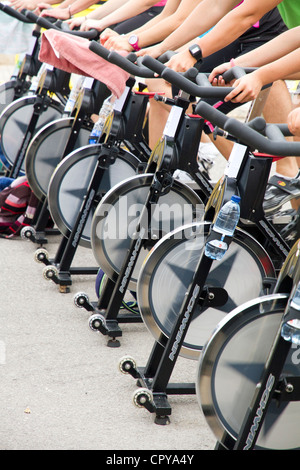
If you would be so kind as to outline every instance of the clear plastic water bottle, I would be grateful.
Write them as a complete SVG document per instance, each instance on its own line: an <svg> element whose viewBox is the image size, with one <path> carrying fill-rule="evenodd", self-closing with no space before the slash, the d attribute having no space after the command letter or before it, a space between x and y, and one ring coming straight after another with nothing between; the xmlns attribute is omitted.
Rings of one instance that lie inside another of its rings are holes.
<svg viewBox="0 0 300 470"><path fill-rule="evenodd" d="M214 231L222 234L221 240L215 239L208 241L205 246L205 255L212 259L217 260L222 259L228 248L227 244L224 240L225 236L233 236L240 217L240 197L234 195L221 209L214 224L213 229Z"/></svg>
<svg viewBox="0 0 300 470"><path fill-rule="evenodd" d="M80 92L81 91L84 84L85 78L84 76L78 76L77 79L74 84L69 95L67 102L64 109L64 116L68 116L71 115L78 97Z"/></svg>
<svg viewBox="0 0 300 470"><path fill-rule="evenodd" d="M300 345L300 320L296 318L294 319L289 320L283 324L281 332L282 337L287 341L294 343L292 344ZM298 311L300 311L300 283L299 283L296 290L293 298L290 305L293 308Z"/></svg>
<svg viewBox="0 0 300 470"><path fill-rule="evenodd" d="M99 117L97 121L94 125L89 138L89 142L90 144L94 144L98 143L99 139L100 138L106 121L109 115L113 112L115 96L111 95L104 102L100 110Z"/></svg>

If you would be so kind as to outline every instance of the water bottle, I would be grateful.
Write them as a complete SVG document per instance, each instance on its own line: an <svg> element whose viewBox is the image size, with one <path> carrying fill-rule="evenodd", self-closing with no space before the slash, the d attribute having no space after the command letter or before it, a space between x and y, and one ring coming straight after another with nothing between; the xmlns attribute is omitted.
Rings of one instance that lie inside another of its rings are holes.
<svg viewBox="0 0 300 470"><path fill-rule="evenodd" d="M282 337L287 341L294 343L292 344L300 345L300 319L295 318L283 323L282 327L281 332ZM300 312L300 283L299 283L292 300L290 304L291 307Z"/></svg>
<svg viewBox="0 0 300 470"><path fill-rule="evenodd" d="M222 234L221 240L215 239L208 241L205 246L205 255L210 258L216 260L221 260L228 248L227 244L224 240L225 236L229 236L232 237L239 220L240 214L240 196L233 195L230 201L227 202L221 209L214 224L213 229L214 231Z"/></svg>
<svg viewBox="0 0 300 470"><path fill-rule="evenodd" d="M100 138L106 121L109 115L112 113L114 104L114 99L113 95L110 95L104 102L100 110L99 117L95 124L94 124L93 128L89 137L89 143L91 144L97 144Z"/></svg>
<svg viewBox="0 0 300 470"><path fill-rule="evenodd" d="M78 76L73 86L66 104L64 110L64 117L69 116L71 115L78 97L80 92L81 91L84 84L85 78L84 76Z"/></svg>

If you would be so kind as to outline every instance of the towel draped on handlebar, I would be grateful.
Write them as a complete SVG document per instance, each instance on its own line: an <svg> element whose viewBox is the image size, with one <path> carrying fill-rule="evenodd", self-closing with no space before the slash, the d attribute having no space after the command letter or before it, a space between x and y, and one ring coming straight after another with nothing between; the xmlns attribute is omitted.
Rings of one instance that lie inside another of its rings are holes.
<svg viewBox="0 0 300 470"><path fill-rule="evenodd" d="M106 61L100 57L96 57L94 53L89 50L89 40L76 36L71 35L55 30L49 29L42 34L41 45L39 56L39 60L67 72L73 73L94 78L104 83L117 98L121 96L125 88L126 82L129 78L129 74L119 67ZM128 53L124 51L124 56Z"/></svg>

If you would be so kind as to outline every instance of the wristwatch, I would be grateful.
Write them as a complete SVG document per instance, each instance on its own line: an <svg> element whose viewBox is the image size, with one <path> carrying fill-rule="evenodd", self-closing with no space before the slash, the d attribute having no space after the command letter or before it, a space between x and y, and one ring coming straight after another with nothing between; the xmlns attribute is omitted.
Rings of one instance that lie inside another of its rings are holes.
<svg viewBox="0 0 300 470"><path fill-rule="evenodd" d="M132 46L135 51L139 51L140 49L140 47L138 45L138 36L134 35L131 35L128 40L129 44Z"/></svg>
<svg viewBox="0 0 300 470"><path fill-rule="evenodd" d="M193 44L193 45L189 47L189 51L191 55L195 58L197 62L202 62L202 51L199 45L197 44Z"/></svg>

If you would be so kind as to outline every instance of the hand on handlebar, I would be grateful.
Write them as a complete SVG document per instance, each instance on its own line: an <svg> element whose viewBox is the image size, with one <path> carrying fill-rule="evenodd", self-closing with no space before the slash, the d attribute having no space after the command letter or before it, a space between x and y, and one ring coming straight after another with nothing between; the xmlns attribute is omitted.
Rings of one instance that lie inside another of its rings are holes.
<svg viewBox="0 0 300 470"><path fill-rule="evenodd" d="M214 68L208 77L213 86L224 86L226 82L225 81L222 76L225 72L231 68L232 68L232 64L230 62L226 62ZM235 79L234 81L231 81L231 84L234 83Z"/></svg>
<svg viewBox="0 0 300 470"><path fill-rule="evenodd" d="M33 11L36 9L39 2L36 0L11 0L10 5L13 8L18 11L22 11L24 9Z"/></svg>
<svg viewBox="0 0 300 470"><path fill-rule="evenodd" d="M292 134L300 137L300 108L296 108L289 113L287 120L288 127L290 131Z"/></svg>
<svg viewBox="0 0 300 470"><path fill-rule="evenodd" d="M134 51L133 47L129 44L128 39L128 35L120 35L109 28L106 28L100 36L100 43L105 47L110 50L121 51L125 51L130 52Z"/></svg>
<svg viewBox="0 0 300 470"><path fill-rule="evenodd" d="M263 84L260 79L258 73L253 72L236 80L232 85L234 90L229 93L224 99L225 102L231 101L234 103L245 103L254 100L258 95L262 88Z"/></svg>
<svg viewBox="0 0 300 470"><path fill-rule="evenodd" d="M185 72L189 69L195 66L196 61L192 56L189 51L184 50L184 51L178 53L173 55L172 57L165 65L173 70L177 72Z"/></svg>
<svg viewBox="0 0 300 470"><path fill-rule="evenodd" d="M152 57L156 59L157 58L162 55L165 51L166 50L162 49L161 45L159 42L158 44L151 46L143 48L135 53L137 57L142 57L146 55Z"/></svg>
<svg viewBox="0 0 300 470"><path fill-rule="evenodd" d="M98 31L102 31L103 28L101 26L100 20L87 19L87 20L82 23L80 27L80 30L83 31L88 31L92 29L96 29Z"/></svg>
<svg viewBox="0 0 300 470"><path fill-rule="evenodd" d="M70 18L70 14L68 8L61 8L57 7L55 8L43 9L40 14L41 17L51 17L62 20L66 20Z"/></svg>
<svg viewBox="0 0 300 470"><path fill-rule="evenodd" d="M76 17L78 18L74 18L66 20L66 22L71 30L73 30L75 28L80 28L82 24L86 21L85 17Z"/></svg>

